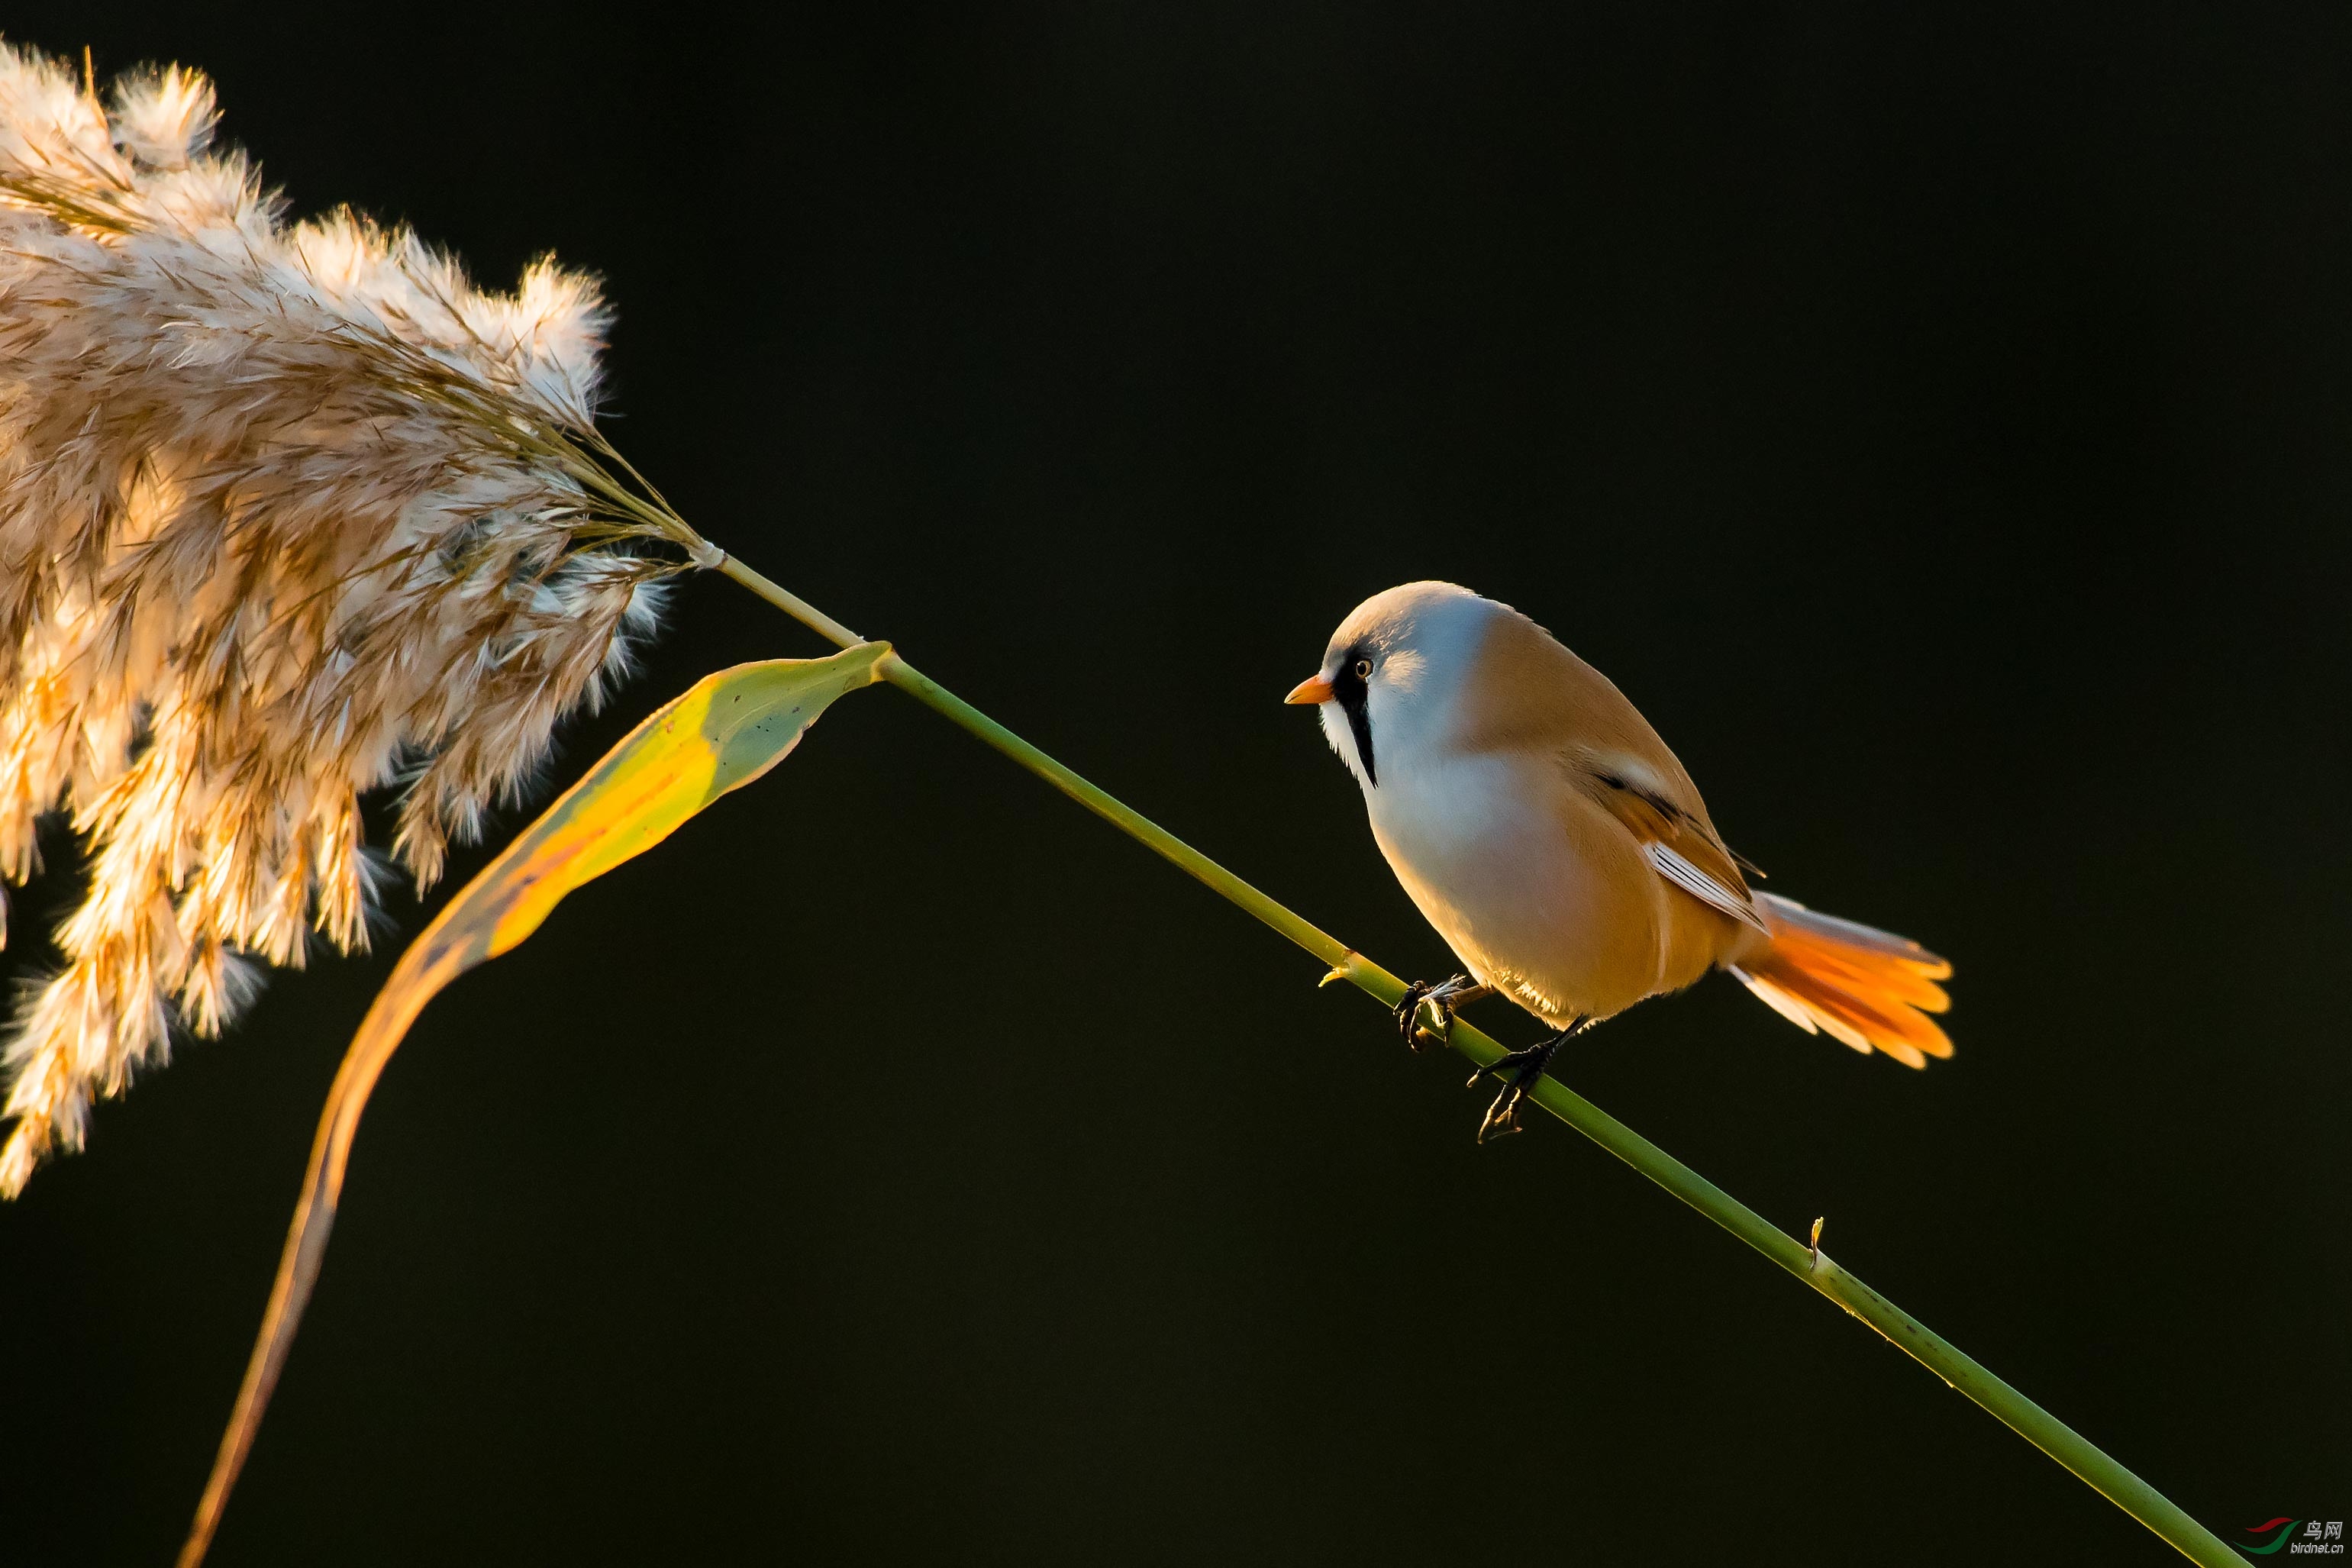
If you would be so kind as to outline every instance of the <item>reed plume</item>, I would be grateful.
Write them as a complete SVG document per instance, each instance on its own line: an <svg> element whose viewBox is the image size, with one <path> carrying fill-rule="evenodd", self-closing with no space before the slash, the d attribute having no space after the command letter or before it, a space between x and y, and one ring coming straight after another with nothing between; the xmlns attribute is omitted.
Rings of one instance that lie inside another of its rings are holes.
<svg viewBox="0 0 2352 1568"><path fill-rule="evenodd" d="M413 234L342 212L297 224L241 153L213 149L215 94L204 76L177 67L124 77L102 102L92 82L37 54L0 45L0 878L19 884L39 869L37 820L62 808L88 849L89 894L55 933L64 966L26 997L5 1053L12 1131L0 1154L0 1194L15 1195L47 1152L84 1143L90 1104L166 1057L174 1028L216 1035L249 996L261 964L300 965L314 931L343 951L363 946L382 866L363 840L360 796L405 778L393 855L425 885L491 805L527 787L564 714L595 702L653 624L677 552L645 550L651 538L714 554L627 472L593 428L606 314L594 281L541 260L510 295L486 292Z"/></svg>

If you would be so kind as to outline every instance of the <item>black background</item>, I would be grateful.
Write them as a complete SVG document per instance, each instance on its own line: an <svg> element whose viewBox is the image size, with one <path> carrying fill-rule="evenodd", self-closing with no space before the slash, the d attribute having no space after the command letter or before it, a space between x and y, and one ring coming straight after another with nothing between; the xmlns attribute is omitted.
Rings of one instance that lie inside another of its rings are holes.
<svg viewBox="0 0 2352 1568"><path fill-rule="evenodd" d="M705 531L1396 969L1434 977L1452 966L1387 873L1311 717L1276 702L1366 593L1440 575L1517 604L1616 678L1681 752L1730 838L1807 902L1914 933L1958 960L1957 1061L1920 1075L1801 1036L1721 980L1612 1023L1562 1068L1566 1079L1793 1232L1822 1214L1839 1258L2224 1533L2278 1514L2352 1516L2346 772L2352 453L2352 12L2139 8L2125 22L1975 6L1654 15L1651 7L1095 6L730 19L646 5L625 21L486 5L463 11L15 6L16 41L209 68L236 140L307 213L343 201L415 224L499 283L543 248L610 281L617 440ZM1380 1012L1268 933L896 693L845 702L782 771L568 902L536 940L434 1005L375 1098L320 1293L219 1543L218 1563L1140 1561L2167 1562L2157 1539L1870 1333L1556 1122L1482 1151L1460 1064L1402 1052ZM324 1087L398 940L277 980L245 1027L143 1082L0 1218L0 1559L159 1563L185 1524L249 1348ZM728 583L699 580L617 708L568 731L562 778L705 669L819 645ZM16 973L74 889L59 875L19 906Z"/></svg>

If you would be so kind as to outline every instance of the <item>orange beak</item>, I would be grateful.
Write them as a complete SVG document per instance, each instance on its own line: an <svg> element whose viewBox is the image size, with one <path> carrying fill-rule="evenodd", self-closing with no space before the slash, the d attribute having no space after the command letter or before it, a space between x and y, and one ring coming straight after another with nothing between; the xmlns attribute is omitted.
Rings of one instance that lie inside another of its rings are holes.
<svg viewBox="0 0 2352 1568"><path fill-rule="evenodd" d="M1330 681L1318 675L1298 684L1285 698L1285 703L1294 705L1318 704L1334 700L1334 690Z"/></svg>

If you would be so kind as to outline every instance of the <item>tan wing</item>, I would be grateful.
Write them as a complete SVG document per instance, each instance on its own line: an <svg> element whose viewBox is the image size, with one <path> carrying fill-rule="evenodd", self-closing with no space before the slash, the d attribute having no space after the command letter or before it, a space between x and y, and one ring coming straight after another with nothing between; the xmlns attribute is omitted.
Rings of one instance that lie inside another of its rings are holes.
<svg viewBox="0 0 2352 1568"><path fill-rule="evenodd" d="M1763 931L1767 929L1755 906L1742 871L1745 861L1724 845L1708 824L1628 776L1628 769L1612 766L1606 760L1570 758L1566 763L1572 780L1584 794L1615 816L1642 845L1651 866L1671 885L1724 914Z"/></svg>
<svg viewBox="0 0 2352 1568"><path fill-rule="evenodd" d="M1472 751L1531 751L1557 758L1573 789L1607 811L1632 834L1654 870L1673 887L1733 920L1764 931L1741 869L1745 864L1716 834L1695 785L1664 742L1613 683L1524 616L1513 611L1496 618L1480 650L1478 671L1465 706L1459 743Z"/></svg>

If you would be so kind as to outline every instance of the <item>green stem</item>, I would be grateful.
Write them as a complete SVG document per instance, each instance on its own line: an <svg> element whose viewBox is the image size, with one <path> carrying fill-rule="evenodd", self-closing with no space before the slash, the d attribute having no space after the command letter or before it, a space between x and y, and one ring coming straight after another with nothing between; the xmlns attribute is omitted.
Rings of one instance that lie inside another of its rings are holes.
<svg viewBox="0 0 2352 1568"><path fill-rule="evenodd" d="M1532 1089L1531 1100L1862 1321L2197 1563L2216 1568L2240 1561L2220 1540L2108 1455L1850 1274L1817 1248L1801 1243L1557 1080L1547 1076ZM881 665L884 678L1168 859L1325 963L1340 977L1393 1009L1405 995L1404 983L1016 735L893 655ZM842 647L861 641L854 632L730 555L717 563L722 573ZM1505 1047L1471 1026L1456 1022L1451 1032L1452 1046L1482 1068L1500 1058Z"/></svg>

